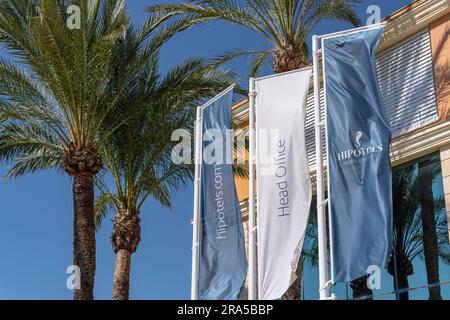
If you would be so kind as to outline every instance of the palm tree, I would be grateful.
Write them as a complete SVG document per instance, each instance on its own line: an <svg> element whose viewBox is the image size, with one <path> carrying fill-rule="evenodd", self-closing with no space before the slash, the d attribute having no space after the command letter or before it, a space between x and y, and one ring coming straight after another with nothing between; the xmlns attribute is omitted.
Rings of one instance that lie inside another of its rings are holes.
<svg viewBox="0 0 450 320"><path fill-rule="evenodd" d="M425 250L423 222L422 223L423 212L419 213L423 207L423 201L420 196L424 192L420 190L425 187L424 182L425 175L417 174L415 165L401 170L397 172L393 175L393 191L394 227L393 246L394 250L389 262L388 271L394 278L394 288L401 291L398 294L398 299L403 300L409 300L408 288L409 289L408 277L414 273L413 260L418 257L426 260L426 254ZM443 197L438 197L434 196L432 200L433 217L437 239L436 243L437 255L446 263L450 263L450 247L448 243L448 237L446 215L441 214L445 207L445 201ZM433 182L433 176L426 176L432 180Z"/></svg>
<svg viewBox="0 0 450 320"><path fill-rule="evenodd" d="M165 207L172 208L172 194L183 188L192 178L192 166L188 164L175 164L172 160L172 150L176 142L170 141L173 131L180 128L192 129L195 113L194 108L199 101L220 91L231 83L231 73L218 71L210 67L201 59L191 59L174 68L164 77L160 77L158 61L159 54L157 50L149 55L145 64L127 88L116 113L118 117L129 119L126 124L117 129L106 141L101 149L109 174L101 176L97 179L97 184L101 192L96 202L96 219L98 226L109 212L115 213L111 239L116 258L112 296L113 300L127 300L129 296L131 257L136 252L141 238L140 215L146 199L153 198ZM111 188L106 182L110 176L113 183Z"/></svg>
<svg viewBox="0 0 450 320"><path fill-rule="evenodd" d="M253 56L250 74L256 75L268 59L272 59L272 65L274 73L280 73L298 69L309 64L309 50L307 41L315 28L320 22L330 19L348 22L355 26L359 26L361 22L354 10L354 5L360 2L359 0L243 0L239 2L232 0L192 0L186 3L166 4L154 5L149 8L150 12L173 13L183 16L189 21L200 24L209 22L213 20L223 20L251 30L263 37L268 44L268 48L257 50L238 50L227 53L217 59L217 63L221 64L241 56ZM300 292L299 287L301 280L302 258L300 258L296 272L297 278L285 296L291 299L300 299Z"/></svg>
<svg viewBox="0 0 450 320"><path fill-rule="evenodd" d="M350 23L355 26L360 25L360 20L354 10L354 5L360 2L359 0L243 0L238 2L233 0L192 0L184 3L154 5L148 9L152 12L167 12L180 14L191 20L195 20L199 23L204 23L214 20L223 20L250 29L262 37L268 44L267 48L256 50L239 50L230 52L220 57L218 61L225 62L240 56L253 56L251 67L251 74L256 75L267 60L271 59L274 72L279 73L301 68L309 64L309 50L307 42L316 26L322 21L331 19Z"/></svg>
<svg viewBox="0 0 450 320"><path fill-rule="evenodd" d="M98 149L108 136L122 124L124 120L112 121L116 106L126 86L140 65L138 61L130 61L129 67L118 72L117 63L125 58L118 49L119 42L127 33L128 19L124 10L125 0L75 0L70 3L77 5L81 12L81 28L72 30L65 26L69 16L66 12L66 0L0 0L0 45L4 47L9 59L0 59L0 160L12 165L5 178L13 178L42 169L57 168L72 176L74 214L73 263L80 268L80 285L74 292L74 299L93 299L95 265L94 178L104 165ZM145 24L140 32L137 47L170 15L156 15Z"/></svg>

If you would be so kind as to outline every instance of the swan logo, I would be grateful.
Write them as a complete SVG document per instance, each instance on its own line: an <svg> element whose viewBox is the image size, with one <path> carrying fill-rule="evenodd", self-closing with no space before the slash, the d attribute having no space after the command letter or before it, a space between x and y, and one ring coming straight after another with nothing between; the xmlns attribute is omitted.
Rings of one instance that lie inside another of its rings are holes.
<svg viewBox="0 0 450 320"><path fill-rule="evenodd" d="M363 136L363 132L359 130L354 134L353 140L354 139L355 146L358 148L362 147L361 146L361 142L360 144L361 139Z"/></svg>

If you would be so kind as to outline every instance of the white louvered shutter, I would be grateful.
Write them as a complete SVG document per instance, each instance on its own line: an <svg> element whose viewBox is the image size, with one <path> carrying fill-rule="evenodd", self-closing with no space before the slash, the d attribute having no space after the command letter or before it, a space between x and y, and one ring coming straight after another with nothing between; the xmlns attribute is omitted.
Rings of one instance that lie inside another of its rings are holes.
<svg viewBox="0 0 450 320"><path fill-rule="evenodd" d="M377 58L377 69L380 87L387 116L391 126L393 137L395 137L434 122L438 119L437 107L432 59L432 54L429 31L426 29L422 31L389 49L381 53Z"/></svg>

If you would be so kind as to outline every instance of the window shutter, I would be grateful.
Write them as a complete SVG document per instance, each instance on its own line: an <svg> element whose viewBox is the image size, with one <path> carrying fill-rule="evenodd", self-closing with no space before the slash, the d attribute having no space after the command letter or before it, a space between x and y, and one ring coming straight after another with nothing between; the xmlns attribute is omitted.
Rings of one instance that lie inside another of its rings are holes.
<svg viewBox="0 0 450 320"><path fill-rule="evenodd" d="M390 123L393 135L395 137L426 125L438 120L437 106L434 79L434 74L432 60L432 54L429 31L426 29L407 39L382 53L377 58L377 69L381 93L382 95L387 117Z"/></svg>

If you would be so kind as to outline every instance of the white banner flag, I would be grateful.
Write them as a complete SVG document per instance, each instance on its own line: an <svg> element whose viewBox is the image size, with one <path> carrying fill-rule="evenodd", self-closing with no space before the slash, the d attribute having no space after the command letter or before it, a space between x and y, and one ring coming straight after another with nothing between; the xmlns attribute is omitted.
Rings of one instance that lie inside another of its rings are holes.
<svg viewBox="0 0 450 320"><path fill-rule="evenodd" d="M257 173L257 209L258 241L258 277L259 299L264 300L272 300L281 298L295 280L295 272L302 249L309 215L312 191L306 150L305 135L306 102L311 74L311 69L306 69L266 78L256 79L256 87Z"/></svg>

